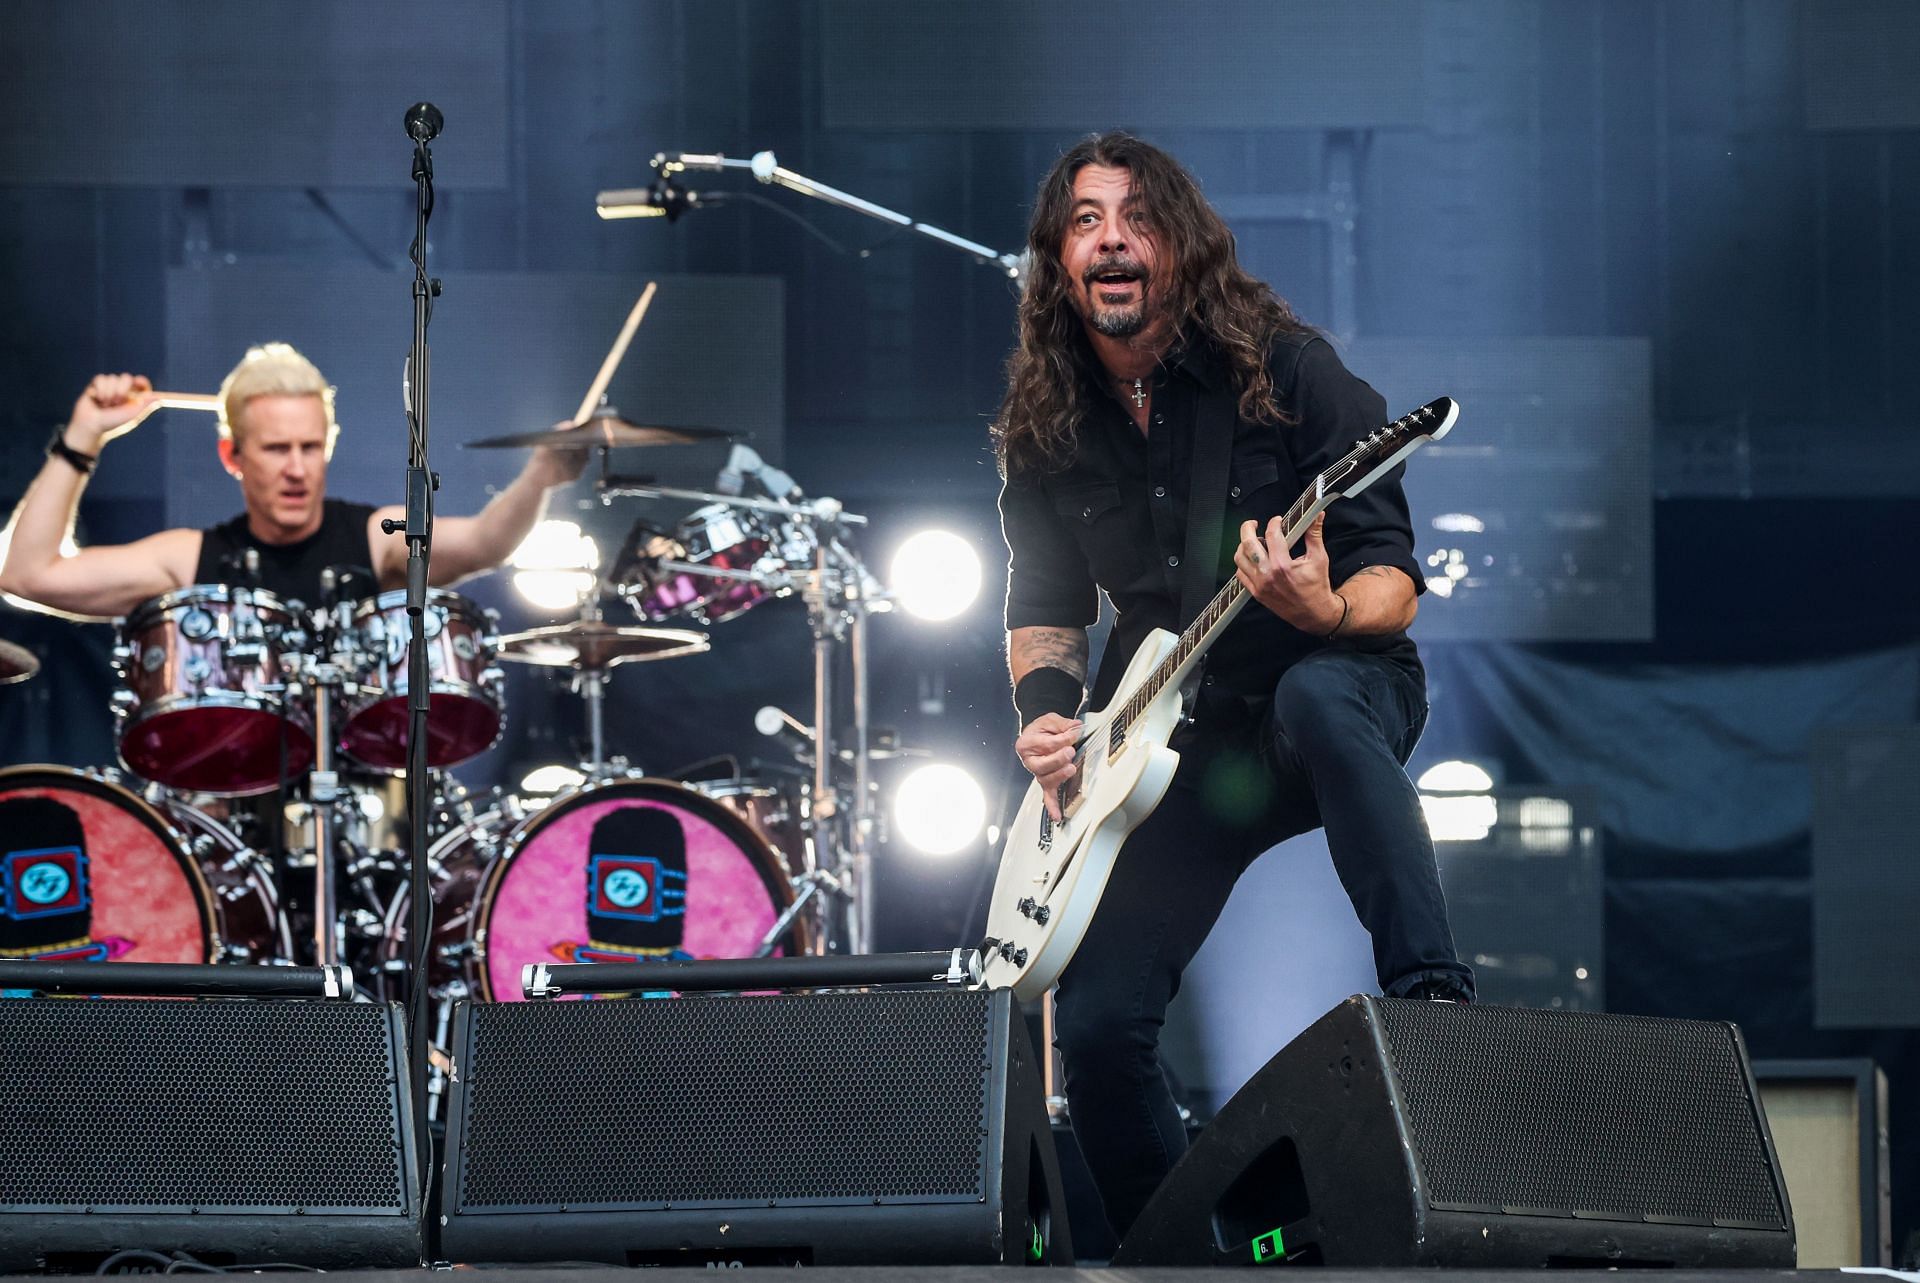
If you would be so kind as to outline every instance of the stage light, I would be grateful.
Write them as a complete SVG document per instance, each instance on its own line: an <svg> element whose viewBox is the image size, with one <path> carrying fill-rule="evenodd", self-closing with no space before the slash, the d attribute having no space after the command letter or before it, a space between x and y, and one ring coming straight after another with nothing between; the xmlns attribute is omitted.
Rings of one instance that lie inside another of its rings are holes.
<svg viewBox="0 0 1920 1283"><path fill-rule="evenodd" d="M1431 837L1436 841L1477 841L1487 837L1499 817L1495 798L1484 794L1438 795L1422 793L1420 800Z"/></svg>
<svg viewBox="0 0 1920 1283"><path fill-rule="evenodd" d="M900 606L918 618L934 621L952 619L967 610L979 593L982 577L981 562L972 545L959 535L944 530L925 530L911 536L900 546L891 563L889 581Z"/></svg>
<svg viewBox="0 0 1920 1283"><path fill-rule="evenodd" d="M904 777L895 790L893 812L895 831L908 844L926 854L940 856L955 854L979 840L986 822L987 802L980 785L965 771L956 766L936 763L920 767Z"/></svg>
<svg viewBox="0 0 1920 1283"><path fill-rule="evenodd" d="M584 784L585 777L579 770L560 764L548 764L536 768L524 776L520 784L520 791L528 794L552 795Z"/></svg>
<svg viewBox="0 0 1920 1283"><path fill-rule="evenodd" d="M1417 787L1423 791L1450 793L1483 793L1492 788L1495 782L1490 773L1483 767L1475 763L1458 760L1441 761L1424 772L1417 782Z"/></svg>
<svg viewBox="0 0 1920 1283"><path fill-rule="evenodd" d="M593 589L600 554L594 539L583 533L578 523L565 520L544 520L537 524L510 557L508 563L514 570L513 583L516 590L533 605L549 611L573 611Z"/></svg>
<svg viewBox="0 0 1920 1283"><path fill-rule="evenodd" d="M1482 518L1466 513L1443 513L1432 518L1432 525L1435 530L1450 533L1484 533L1485 527Z"/></svg>

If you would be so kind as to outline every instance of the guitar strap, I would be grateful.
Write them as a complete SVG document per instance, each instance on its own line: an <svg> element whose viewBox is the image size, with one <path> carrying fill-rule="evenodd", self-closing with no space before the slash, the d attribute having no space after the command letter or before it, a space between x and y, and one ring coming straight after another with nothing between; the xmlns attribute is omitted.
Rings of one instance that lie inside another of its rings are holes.
<svg viewBox="0 0 1920 1283"><path fill-rule="evenodd" d="M1179 628L1188 626L1218 591L1214 581L1223 532L1233 434L1237 405L1230 391L1203 392L1197 408L1187 520L1179 610Z"/></svg>
<svg viewBox="0 0 1920 1283"><path fill-rule="evenodd" d="M1222 540L1234 428L1237 417L1237 399L1229 388L1202 392L1196 414L1185 546L1179 608L1179 626L1182 630L1194 620L1214 596L1218 587L1214 581ZM1205 666L1204 656L1187 682L1186 692L1191 695Z"/></svg>

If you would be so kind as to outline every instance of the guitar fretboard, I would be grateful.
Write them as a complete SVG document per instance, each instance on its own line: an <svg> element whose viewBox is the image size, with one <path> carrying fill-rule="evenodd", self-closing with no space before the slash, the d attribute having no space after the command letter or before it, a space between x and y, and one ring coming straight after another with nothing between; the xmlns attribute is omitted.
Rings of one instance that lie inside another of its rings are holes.
<svg viewBox="0 0 1920 1283"><path fill-rule="evenodd" d="M1132 724L1168 687L1182 681L1197 658L1246 603L1249 595L1237 576L1226 583L1181 634L1176 644L1114 715L1109 724L1109 753L1117 751ZM1359 472L1365 478L1368 465L1407 445L1409 438L1425 435L1442 416L1434 407L1444 403L1430 403L1358 441L1354 449L1316 476L1312 484L1293 502L1284 517L1285 543L1290 549L1301 536L1310 514L1325 506L1330 496L1340 498L1339 483Z"/></svg>

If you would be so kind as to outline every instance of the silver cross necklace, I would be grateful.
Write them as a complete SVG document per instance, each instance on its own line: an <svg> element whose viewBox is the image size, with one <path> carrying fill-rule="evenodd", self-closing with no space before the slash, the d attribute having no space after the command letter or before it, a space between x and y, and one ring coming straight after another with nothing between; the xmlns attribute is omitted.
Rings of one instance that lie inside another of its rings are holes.
<svg viewBox="0 0 1920 1283"><path fill-rule="evenodd" d="M1143 409L1147 400L1147 394L1143 386L1143 380L1137 377L1132 380L1132 390L1130 395L1136 408Z"/></svg>

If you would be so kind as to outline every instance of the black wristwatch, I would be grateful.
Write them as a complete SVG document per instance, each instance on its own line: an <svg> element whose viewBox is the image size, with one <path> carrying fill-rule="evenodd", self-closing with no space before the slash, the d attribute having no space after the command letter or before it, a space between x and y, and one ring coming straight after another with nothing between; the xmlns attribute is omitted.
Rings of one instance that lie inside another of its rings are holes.
<svg viewBox="0 0 1920 1283"><path fill-rule="evenodd" d="M59 457L83 475L91 474L97 461L97 456L84 453L67 445L64 439L64 435L67 425L63 424L57 427L47 448L48 457Z"/></svg>

